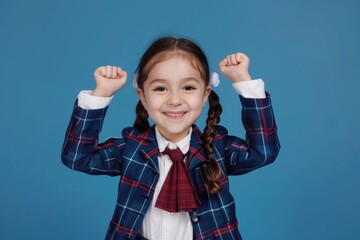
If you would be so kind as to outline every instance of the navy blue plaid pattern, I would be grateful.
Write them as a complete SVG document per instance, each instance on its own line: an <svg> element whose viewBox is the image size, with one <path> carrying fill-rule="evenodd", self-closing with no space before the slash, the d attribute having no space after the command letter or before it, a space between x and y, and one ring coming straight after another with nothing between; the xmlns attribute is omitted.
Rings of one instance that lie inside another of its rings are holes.
<svg viewBox="0 0 360 240"><path fill-rule="evenodd" d="M72 169L95 175L103 175L120 176L117 204L106 235L106 240L121 239L142 239L138 232L146 212L150 205L159 176L158 157L159 152L157 146L154 126L144 132L134 128L125 128L122 132L122 137L108 139L105 143L98 144L98 138L107 109L86 110L78 107L76 103L66 134L62 152L62 160L65 165ZM280 149L270 95L266 93L267 99L248 99L240 97L242 105L242 121L246 131L246 141L234 136L229 136L227 130L219 125L214 141L215 157L221 168L221 177L219 181L222 190L216 194L211 194L208 190L207 180L202 170L205 166L206 155L201 145L201 132L194 124L188 157L189 172L201 203L197 210L189 213L193 223L194 239L241 239L236 216L234 200L229 191L228 175L238 175L246 173L273 162L277 156Z"/></svg>

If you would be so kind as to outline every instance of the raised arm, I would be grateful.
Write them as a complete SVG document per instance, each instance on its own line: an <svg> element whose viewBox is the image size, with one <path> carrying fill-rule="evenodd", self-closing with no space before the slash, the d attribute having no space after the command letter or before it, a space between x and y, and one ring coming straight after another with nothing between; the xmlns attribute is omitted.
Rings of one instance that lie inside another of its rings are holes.
<svg viewBox="0 0 360 240"><path fill-rule="evenodd" d="M107 109L107 107L96 109L86 109L78 105L78 101L76 101L71 119L67 129L62 150L62 162L67 166L72 169L84 172L90 174L97 174L116 175L120 174L121 160L121 152L125 142L124 138L110 139L103 143L98 145L98 140L99 136ZM122 88L126 81L127 73L120 68L107 66L105 67L99 67L94 73L96 84L96 88L92 93L93 96L102 97L107 97L111 96L117 91Z"/></svg>
<svg viewBox="0 0 360 240"><path fill-rule="evenodd" d="M247 98L240 96L242 107L242 122L246 131L246 140L233 136L228 136L226 131L220 134L224 135L226 140L225 145L225 150L226 166L228 174L233 175L243 174L273 162L279 153L280 147L277 133L277 129L270 96L267 92L265 98ZM244 82L250 83L251 79L248 69L250 60L244 53L237 53L228 56L219 63L219 67L222 73L234 83L240 82Z"/></svg>

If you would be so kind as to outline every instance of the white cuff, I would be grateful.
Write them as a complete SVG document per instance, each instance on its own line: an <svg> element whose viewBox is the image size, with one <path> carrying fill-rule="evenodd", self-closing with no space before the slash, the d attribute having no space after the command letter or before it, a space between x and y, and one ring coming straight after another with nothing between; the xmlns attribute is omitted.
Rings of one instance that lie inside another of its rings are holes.
<svg viewBox="0 0 360 240"><path fill-rule="evenodd" d="M78 95L78 106L84 109L90 110L93 109L99 109L107 107L110 103L113 97L113 96L106 98L108 97L100 97L91 95L92 91L88 90L83 90L85 91L81 91Z"/></svg>
<svg viewBox="0 0 360 240"><path fill-rule="evenodd" d="M257 80L246 81L233 83L232 85L238 94L245 98L253 98L262 99L266 98L265 91L265 85L263 80L261 79L255 79Z"/></svg>

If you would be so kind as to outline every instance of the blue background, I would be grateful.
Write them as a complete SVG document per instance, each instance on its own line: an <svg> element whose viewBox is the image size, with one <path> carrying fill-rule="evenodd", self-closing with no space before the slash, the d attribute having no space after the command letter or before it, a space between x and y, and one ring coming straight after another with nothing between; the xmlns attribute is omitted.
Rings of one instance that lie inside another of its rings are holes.
<svg viewBox="0 0 360 240"><path fill-rule="evenodd" d="M207 54L213 71L217 71L217 62L230 52L243 51L251 57L250 72L254 78L261 77L265 80L267 89L272 95L282 149L276 163L243 176L231 178L231 187L236 200L240 231L245 239L357 239L360 234L359 151L359 134L360 46L360 2L355 0L312 0L292 1L288 0L196 1L185 0L169 1L107 1L1 0L0 5L0 66L1 80L0 107L1 111L0 176L0 239L103 239L115 205L118 178L90 176L67 169L60 161L60 150L75 98L81 89L94 89L93 72L98 65L121 65L131 76L141 55L153 39L165 35L186 36L198 42ZM101 139L119 135L122 128L133 123L137 96L129 81L126 87L115 95L106 119ZM222 78L221 84L216 90L221 98L224 110L221 122L233 134L244 136L244 132L238 125L240 114L238 99L228 80ZM205 117L197 122L202 128Z"/></svg>

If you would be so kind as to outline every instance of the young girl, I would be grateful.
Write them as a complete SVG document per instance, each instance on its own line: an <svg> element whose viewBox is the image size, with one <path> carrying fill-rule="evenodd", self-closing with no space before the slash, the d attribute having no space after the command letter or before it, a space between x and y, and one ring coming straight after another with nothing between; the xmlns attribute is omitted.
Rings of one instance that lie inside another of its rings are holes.
<svg viewBox="0 0 360 240"><path fill-rule="evenodd" d="M238 53L227 56L219 64L220 72L232 81L235 90L239 93L242 106L242 119L246 132L246 141L234 136L229 136L225 128L218 125L222 109L218 97L211 87L218 84L217 74L211 74L205 54L197 45L187 39L161 38L154 42L143 55L138 66L134 84L140 99L136 109L137 116L133 127L125 128L122 132L122 137L109 139L102 144L98 144L98 138L108 105L114 93L123 87L126 81L127 73L119 67L108 66L100 67L94 72L96 87L94 91L84 91L79 94L67 132L62 152L62 161L69 168L91 174L120 175L116 208L106 235L106 239L168 239L175 240L202 239L241 239L236 218L234 200L229 191L228 175L240 175L273 162L278 154L280 147L269 94L264 91L263 80L252 80L248 72L249 60L245 54ZM194 123L198 119L207 100L209 100L208 118L203 134ZM148 117L152 119L155 125L149 126Z"/></svg>

